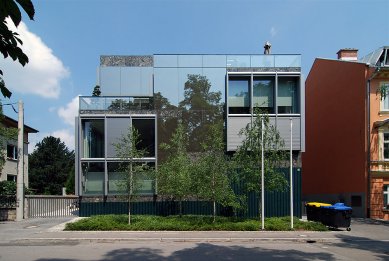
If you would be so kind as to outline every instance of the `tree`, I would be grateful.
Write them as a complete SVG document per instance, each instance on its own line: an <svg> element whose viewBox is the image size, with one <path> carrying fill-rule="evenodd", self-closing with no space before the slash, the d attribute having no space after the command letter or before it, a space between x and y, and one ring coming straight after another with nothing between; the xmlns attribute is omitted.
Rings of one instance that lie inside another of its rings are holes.
<svg viewBox="0 0 389 261"><path fill-rule="evenodd" d="M97 84L94 88L93 93L92 91L92 96L97 97L99 97L101 94L100 86L98 85Z"/></svg>
<svg viewBox="0 0 389 261"><path fill-rule="evenodd" d="M179 107L182 112L182 124L187 127L190 142L189 147L189 151L193 151L198 152L202 150L201 146L208 134L209 128L214 124L222 119L222 115L221 92L211 92L211 84L206 76L192 74L188 74L188 79L185 84L184 90L184 100L180 102Z"/></svg>
<svg viewBox="0 0 389 261"><path fill-rule="evenodd" d="M11 57L14 61L18 60L19 63L23 66L29 62L28 57L18 45L18 44L23 45L23 43L16 32L11 31L8 27L6 18L9 17L17 28L22 19L21 13L18 4L26 13L31 20L33 20L35 14L35 10L33 4L30 0L2 0L0 3L0 35L1 39L0 44L0 52L3 54L4 58ZM0 69L0 91L4 97L10 98L12 94L5 85L4 81L2 78L3 73Z"/></svg>
<svg viewBox="0 0 389 261"><path fill-rule="evenodd" d="M262 142L264 146L264 178L266 189L270 191L278 190L282 190L287 186L287 182L281 171L281 167L286 165L287 159L287 155L284 149L284 142L279 133L276 127L271 124L268 115L264 114L262 114L258 109L252 123L247 125L240 133L244 138L241 147L240 145L234 155L234 159L237 169L238 181L243 187L243 192L261 192L261 166L262 162L261 155ZM264 122L263 135L263 141L262 138L262 123L261 125L262 118Z"/></svg>
<svg viewBox="0 0 389 261"><path fill-rule="evenodd" d="M192 164L187 151L188 137L184 130L182 123L179 123L177 128L172 136L169 144L164 143L160 145L162 149L166 150L168 153L167 159L160 166L158 170L157 183L158 181L158 192L163 195L169 196L173 199L177 199L179 202L179 213L182 217L182 202L186 197L190 195L192 186L191 175Z"/></svg>
<svg viewBox="0 0 389 261"><path fill-rule="evenodd" d="M121 175L121 178L118 182L117 186L126 194L127 198L129 215L128 219L128 223L131 224L131 203L133 199L139 192L142 187L142 181L153 174L153 169L145 163L142 163L136 160L142 158L146 155L146 150L139 148L140 141L140 136L138 132L135 128L130 127L127 133L120 138L118 142L114 144L116 152L117 157L121 159L118 170Z"/></svg>
<svg viewBox="0 0 389 261"><path fill-rule="evenodd" d="M236 208L239 206L237 198L231 186L232 181L228 175L231 165L228 157L225 153L223 137L223 123L219 121L219 124L210 125L210 131L205 141L202 145L203 149L198 159L196 160L194 170L191 176L194 180L195 186L194 186L198 196L202 199L210 200L213 204L213 222L215 222L216 216L216 203L218 203L225 207L230 206Z"/></svg>
<svg viewBox="0 0 389 261"><path fill-rule="evenodd" d="M29 180L31 189L35 190L37 194L41 194L58 195L62 194L62 189L65 185L69 173L74 167L75 156L74 151L70 151L60 139L50 136L44 138L42 141L37 143L35 147L36 149L29 155Z"/></svg>

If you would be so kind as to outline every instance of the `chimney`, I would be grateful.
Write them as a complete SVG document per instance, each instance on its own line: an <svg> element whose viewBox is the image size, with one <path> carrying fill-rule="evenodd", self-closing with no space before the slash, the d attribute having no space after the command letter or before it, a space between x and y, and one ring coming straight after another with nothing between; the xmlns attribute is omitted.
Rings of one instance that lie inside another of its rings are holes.
<svg viewBox="0 0 389 261"><path fill-rule="evenodd" d="M266 41L264 47L264 54L270 54L271 45L269 41Z"/></svg>
<svg viewBox="0 0 389 261"><path fill-rule="evenodd" d="M358 59L358 49L350 48L343 48L345 49L341 49L337 52L338 58L339 60L346 61L357 61Z"/></svg>

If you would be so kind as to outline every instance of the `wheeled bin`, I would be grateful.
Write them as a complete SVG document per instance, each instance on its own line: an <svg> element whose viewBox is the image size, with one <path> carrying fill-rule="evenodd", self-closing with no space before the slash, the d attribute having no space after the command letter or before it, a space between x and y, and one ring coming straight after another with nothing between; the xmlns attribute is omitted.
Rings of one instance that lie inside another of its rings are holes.
<svg viewBox="0 0 389 261"><path fill-rule="evenodd" d="M321 221L326 226L335 228L346 227L348 232L349 231L351 230L350 226L351 220L352 208L344 205L344 203L337 203L331 206L322 206L321 208L321 212L322 216Z"/></svg>
<svg viewBox="0 0 389 261"><path fill-rule="evenodd" d="M307 219L308 221L312 221L321 222L321 218L322 214L321 215L322 210L321 207L324 206L330 206L332 205L327 203L313 202L309 202L305 205L307 214Z"/></svg>

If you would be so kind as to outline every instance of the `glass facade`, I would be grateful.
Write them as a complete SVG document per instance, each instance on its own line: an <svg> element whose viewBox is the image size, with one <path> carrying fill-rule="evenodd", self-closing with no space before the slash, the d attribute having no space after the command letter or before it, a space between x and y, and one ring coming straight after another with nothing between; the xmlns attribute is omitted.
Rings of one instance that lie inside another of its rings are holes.
<svg viewBox="0 0 389 261"><path fill-rule="evenodd" d="M269 114L273 114L275 113L274 102L274 95L275 77L273 76L262 76L260 77L256 76L255 78L254 76L253 89L253 107L259 109L264 112Z"/></svg>
<svg viewBox="0 0 389 261"><path fill-rule="evenodd" d="M208 134L210 126L227 121L229 117L251 117L256 107L272 116L292 114L299 118L301 97L300 88L300 73L301 59L300 55L175 55L154 55L151 62L145 65L138 64L129 66L116 66L114 59L108 66L102 65L99 72L99 82L102 93L102 97L80 97L80 126L79 145L80 167L84 181L82 193L89 194L120 194L120 182L122 174L118 167L118 158L116 154L115 145L122 136L128 132L130 128L135 128L141 136L138 148L147 151L140 163L156 166L157 162L163 162L165 155L159 144L168 143L179 121L183 123L189 136L188 152L197 152L201 150L201 146ZM144 193L151 193L154 182L145 177L143 188ZM130 61L138 61L136 57Z"/></svg>
<svg viewBox="0 0 389 261"><path fill-rule="evenodd" d="M246 77L230 77L228 84L228 112L231 114L250 114L250 78Z"/></svg>
<svg viewBox="0 0 389 261"><path fill-rule="evenodd" d="M296 114L300 112L299 107L299 98L300 100L299 91L299 77L278 77L278 92L277 99L278 113L283 114Z"/></svg>
<svg viewBox="0 0 389 261"><path fill-rule="evenodd" d="M83 153L82 152L83 158L104 158L105 149L104 142L105 133L104 124L104 120L100 119L85 119L82 121Z"/></svg>
<svg viewBox="0 0 389 261"><path fill-rule="evenodd" d="M104 193L104 181L105 169L104 162L82 162L81 164L82 176L82 193L87 195L90 194L100 194L100 195Z"/></svg>

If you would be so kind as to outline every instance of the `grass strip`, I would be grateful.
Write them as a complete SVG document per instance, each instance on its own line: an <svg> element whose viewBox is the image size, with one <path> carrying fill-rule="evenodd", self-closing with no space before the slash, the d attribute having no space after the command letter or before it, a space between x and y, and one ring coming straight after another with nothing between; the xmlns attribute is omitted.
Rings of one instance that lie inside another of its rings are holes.
<svg viewBox="0 0 389 261"><path fill-rule="evenodd" d="M181 217L177 216L167 216L167 217L147 215L133 215L131 219L131 224L128 224L128 215L98 215L85 218L73 223L66 224L65 230L70 231L256 231L260 230L261 224L260 220L248 219L243 219L227 217L217 217L214 223L212 216L190 215L186 215ZM274 217L265 219L265 230L270 231L291 231L290 224L290 217ZM320 223L302 221L294 216L294 230L309 231L328 231L327 227Z"/></svg>

